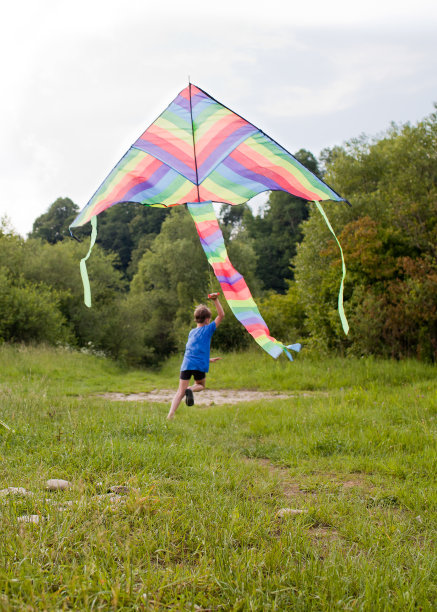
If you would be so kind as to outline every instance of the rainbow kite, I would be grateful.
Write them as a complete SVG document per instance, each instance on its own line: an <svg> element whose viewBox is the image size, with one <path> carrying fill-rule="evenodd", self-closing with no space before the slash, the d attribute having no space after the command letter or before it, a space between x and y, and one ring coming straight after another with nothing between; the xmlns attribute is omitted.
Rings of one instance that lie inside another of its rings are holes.
<svg viewBox="0 0 437 612"><path fill-rule="evenodd" d="M284 191L306 200L315 202L340 248L343 272L338 300L340 317L346 335L348 327L343 308L343 285L346 271L341 247L321 206L320 201L346 201L308 170L286 150L256 127L217 101L195 85L189 84L128 150L70 226L70 230L91 221L92 229L90 250L81 263L81 272L84 285L86 306L92 306L86 264L96 237L96 216L105 209L122 202L135 202L150 206L167 207L186 204L195 224L203 248L233 313L262 348L275 358L283 351L292 359L287 349L300 350L300 344L285 345L270 336L268 328L261 315L242 276L233 267L228 257L212 201L235 205L245 202L261 192L273 190Z"/></svg>

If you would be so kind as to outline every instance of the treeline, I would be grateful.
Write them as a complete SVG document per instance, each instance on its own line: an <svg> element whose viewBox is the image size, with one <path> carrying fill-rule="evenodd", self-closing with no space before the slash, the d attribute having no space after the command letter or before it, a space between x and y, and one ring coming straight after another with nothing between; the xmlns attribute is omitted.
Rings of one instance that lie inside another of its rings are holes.
<svg viewBox="0 0 437 612"><path fill-rule="evenodd" d="M324 207L342 244L348 271L344 292L346 314L351 327L347 338L342 331L336 308L342 264L337 246L314 205L280 192L271 193L265 206L256 213L247 205L221 207L220 218L231 261L244 276L273 335L286 342L302 341L305 346L319 352L337 351L344 354L410 357L435 361L437 356L437 112L414 125L393 126L379 138L359 137L340 147L324 150L318 162L310 152L301 149L295 156L353 204L327 203ZM98 216L98 242L88 263L94 307L85 308L78 264L88 249L87 227L77 232L84 240L81 245L70 239L67 228L79 209L69 198L60 198L36 221L27 240L17 236L5 221L0 229L0 340L10 342L47 342L100 351L114 358L137 364L155 364L183 346L191 321L193 307L218 286L201 247L191 218L183 205L167 211L134 204L118 205ZM226 317L214 340L218 349L231 350L246 347L252 340L232 315Z"/></svg>

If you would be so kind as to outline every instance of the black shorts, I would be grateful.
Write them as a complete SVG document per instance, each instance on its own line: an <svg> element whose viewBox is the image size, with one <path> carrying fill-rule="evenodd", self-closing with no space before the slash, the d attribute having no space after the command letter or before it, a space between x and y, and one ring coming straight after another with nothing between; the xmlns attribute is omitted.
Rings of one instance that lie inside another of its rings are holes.
<svg viewBox="0 0 437 612"><path fill-rule="evenodd" d="M183 380L190 380L191 376L193 376L195 380L196 381L200 381L206 378L206 373L198 370L184 370L180 372L180 379Z"/></svg>

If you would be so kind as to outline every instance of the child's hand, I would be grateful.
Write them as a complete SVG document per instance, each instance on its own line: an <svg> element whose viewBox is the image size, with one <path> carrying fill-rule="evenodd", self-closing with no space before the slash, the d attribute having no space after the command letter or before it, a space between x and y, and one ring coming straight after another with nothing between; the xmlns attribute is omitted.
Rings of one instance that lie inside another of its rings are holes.
<svg viewBox="0 0 437 612"><path fill-rule="evenodd" d="M215 362L222 359L221 357L213 357L215 358L210 358L210 362Z"/></svg>
<svg viewBox="0 0 437 612"><path fill-rule="evenodd" d="M211 299L215 301L219 296L220 294L221 293L218 292L214 293L208 294L208 299Z"/></svg>

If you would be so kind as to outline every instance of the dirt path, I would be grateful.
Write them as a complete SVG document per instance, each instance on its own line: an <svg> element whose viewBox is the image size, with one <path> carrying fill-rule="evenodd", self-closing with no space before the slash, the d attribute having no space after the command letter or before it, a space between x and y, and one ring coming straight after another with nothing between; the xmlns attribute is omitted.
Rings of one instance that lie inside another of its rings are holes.
<svg viewBox="0 0 437 612"><path fill-rule="evenodd" d="M284 393L264 392L245 390L231 390L227 389L223 390L205 389L207 390L195 394L195 404L205 406L227 404L234 404L238 402L247 402L261 400L273 401L271 400L294 398L298 395ZM109 393L101 394L98 396L115 401L153 402L160 403L170 403L174 396L175 390L156 389L150 392L125 394L121 393ZM311 395L303 393L304 397Z"/></svg>

